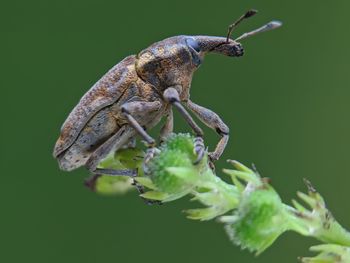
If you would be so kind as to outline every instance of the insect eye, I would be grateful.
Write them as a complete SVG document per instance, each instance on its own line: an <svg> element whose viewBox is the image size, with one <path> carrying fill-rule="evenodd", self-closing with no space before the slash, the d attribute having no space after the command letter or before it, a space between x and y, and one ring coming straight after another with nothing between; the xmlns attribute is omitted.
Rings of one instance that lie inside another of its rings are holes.
<svg viewBox="0 0 350 263"><path fill-rule="evenodd" d="M199 45L197 41L192 38L188 38L187 40L186 38L186 42L189 47L193 49L197 52L200 52L201 51Z"/></svg>

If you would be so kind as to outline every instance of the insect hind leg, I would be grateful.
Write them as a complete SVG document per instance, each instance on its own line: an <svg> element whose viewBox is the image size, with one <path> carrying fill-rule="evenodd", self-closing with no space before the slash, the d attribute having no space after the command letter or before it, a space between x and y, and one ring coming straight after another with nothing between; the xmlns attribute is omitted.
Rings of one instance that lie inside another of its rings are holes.
<svg viewBox="0 0 350 263"><path fill-rule="evenodd" d="M92 172L93 176L87 180L86 184L91 188L90 185L95 183L98 178L102 175L117 176L124 176L137 177L137 171L131 169L121 170L107 169L97 168L98 164L111 152L120 149L126 143L135 135L135 131L131 127L127 126L123 126L112 136L95 150L91 155L85 165L88 170Z"/></svg>
<svg viewBox="0 0 350 263"><path fill-rule="evenodd" d="M85 165L87 169L91 171L93 175L85 181L85 185L92 190L96 190L96 185L98 178L103 175L114 176L128 176L133 178L137 176L137 170L133 169L117 170L105 168L97 168L97 166L110 152L115 151L119 149L127 143L131 138L135 136L136 132L131 126L125 125L119 129L116 133L94 151ZM134 180L133 179L133 184L141 195L145 192L143 187ZM158 202L153 202L153 201L142 198L147 204L158 204Z"/></svg>
<svg viewBox="0 0 350 263"><path fill-rule="evenodd" d="M135 169L126 169L122 170L106 169L98 168L95 170L95 174L86 179L84 183L86 187L93 191L96 191L97 180L102 176L127 176L133 178L132 185L135 186L136 189L140 195L144 194L145 192L145 188L134 179L137 175L137 170ZM154 205L154 204L158 205L163 204L159 201L146 199L146 198L141 197L141 198L146 204L150 205Z"/></svg>
<svg viewBox="0 0 350 263"><path fill-rule="evenodd" d="M135 135L135 131L129 126L123 126L107 140L96 149L90 156L85 165L87 169L93 173L95 173L96 170L98 165L109 153L113 151L117 151L119 149L124 145Z"/></svg>
<svg viewBox="0 0 350 263"><path fill-rule="evenodd" d="M96 168L94 172L94 174L113 176L121 176L136 177L137 175L137 170L135 169L122 169L118 170L112 169Z"/></svg>

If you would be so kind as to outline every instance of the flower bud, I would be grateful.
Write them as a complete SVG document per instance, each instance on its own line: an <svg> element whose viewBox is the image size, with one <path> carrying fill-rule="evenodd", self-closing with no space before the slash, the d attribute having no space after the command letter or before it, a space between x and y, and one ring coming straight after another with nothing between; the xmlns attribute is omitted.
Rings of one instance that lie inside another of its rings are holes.
<svg viewBox="0 0 350 263"><path fill-rule="evenodd" d="M243 249L246 248L259 254L272 244L288 227L285 210L279 196L271 186L265 184L260 187L243 192L242 198L237 209L233 213L231 222L226 225L226 230L229 236L234 243L241 246ZM225 217L225 222L230 221L228 217Z"/></svg>
<svg viewBox="0 0 350 263"><path fill-rule="evenodd" d="M187 134L179 134L170 136L167 140L160 148L160 153L153 158L149 164L150 178L159 191L172 195L177 195L182 196L190 191L193 187L199 175L198 171L199 165L198 167L193 164L195 157L193 146L193 137Z"/></svg>

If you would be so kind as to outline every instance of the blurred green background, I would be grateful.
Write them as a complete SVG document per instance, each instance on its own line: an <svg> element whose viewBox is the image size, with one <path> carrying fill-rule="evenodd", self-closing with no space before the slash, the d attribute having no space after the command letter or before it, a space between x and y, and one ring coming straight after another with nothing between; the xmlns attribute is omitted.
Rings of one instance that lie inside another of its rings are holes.
<svg viewBox="0 0 350 263"><path fill-rule="evenodd" d="M194 76L191 96L194 101L218 112L231 128L231 138L222 160L217 163L217 171L227 165L224 160L228 158L239 160L246 164L255 163L262 174L271 178L273 184L286 202L295 197L295 191L304 189L302 178L307 177L323 195L335 216L345 227L350 228L349 190L350 178L349 166L350 126L350 89L349 58L350 54L349 15L350 2L345 0L331 1L224 0L210 1L129 1L105 0L65 1L14 0L1 3L1 104L2 124L0 129L1 155L1 167L0 262L75 262L261 262L297 262L297 256L311 255L307 248L318 241L300 237L293 233L286 233L269 249L256 259L253 255L232 245L227 238L221 225L214 222L196 222L185 219L181 210L198 205L184 200L161 206L146 206L134 192L119 197L103 197L88 191L81 183L88 174L83 168L70 173L61 172L51 153L62 123L83 94L110 68L127 55L136 53L154 42L173 35L190 34L225 35L228 25L250 7L260 10L260 14L241 25L234 35L253 29L273 19L283 20L283 28L244 41L245 57L234 59L211 54ZM214 132L206 129L206 142L213 147L218 138ZM176 131L189 131L184 121L176 116Z"/></svg>

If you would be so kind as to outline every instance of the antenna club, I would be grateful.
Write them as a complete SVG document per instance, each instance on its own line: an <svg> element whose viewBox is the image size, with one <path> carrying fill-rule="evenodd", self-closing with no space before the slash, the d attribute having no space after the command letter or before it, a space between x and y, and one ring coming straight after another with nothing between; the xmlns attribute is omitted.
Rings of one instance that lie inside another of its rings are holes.
<svg viewBox="0 0 350 263"><path fill-rule="evenodd" d="M235 41L239 41L246 38L257 34L258 33L269 31L280 27L281 25L282 27L282 22L278 21L272 21L257 29L243 34L239 37L234 40Z"/></svg>
<svg viewBox="0 0 350 263"><path fill-rule="evenodd" d="M227 35L226 39L226 43L228 43L232 32L234 29L236 27L245 19L250 17L256 14L258 10L252 9L250 10L249 10L237 20L232 24L229 26Z"/></svg>
<svg viewBox="0 0 350 263"><path fill-rule="evenodd" d="M268 25L269 28L274 29L282 26L284 24L280 21L274 20L276 21L271 21Z"/></svg>
<svg viewBox="0 0 350 263"><path fill-rule="evenodd" d="M258 11L254 9L250 9L252 10L249 10L245 13L244 18L248 18L256 14L257 14Z"/></svg>

